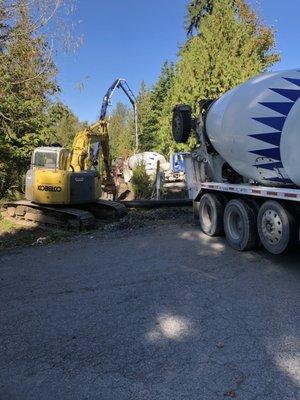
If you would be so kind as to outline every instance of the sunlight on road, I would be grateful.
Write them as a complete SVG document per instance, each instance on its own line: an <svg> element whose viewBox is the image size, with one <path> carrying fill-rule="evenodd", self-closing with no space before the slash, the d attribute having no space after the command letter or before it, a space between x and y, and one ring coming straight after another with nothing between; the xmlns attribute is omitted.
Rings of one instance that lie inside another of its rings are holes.
<svg viewBox="0 0 300 400"><path fill-rule="evenodd" d="M155 341L164 338L176 340L180 340L189 335L191 331L191 324L189 320L183 317L178 316L174 315L168 315L164 314L164 315L158 317L155 328L147 333L147 338L151 341Z"/></svg>
<svg viewBox="0 0 300 400"><path fill-rule="evenodd" d="M292 357L287 355L283 356L282 355L276 358L275 357L276 365L278 366L280 370L284 371L285 374L288 375L291 380L293 380L295 384L300 386L299 378L300 366L300 361L299 357L293 356Z"/></svg>
<svg viewBox="0 0 300 400"><path fill-rule="evenodd" d="M202 233L201 231L197 232L193 231L188 231L190 232L184 232L180 234L179 235L180 238L186 240L194 241L198 241L207 245L213 250L217 251L221 251L225 250L225 244L220 242L219 243L219 238L211 237L208 236Z"/></svg>
<svg viewBox="0 0 300 400"><path fill-rule="evenodd" d="M202 240L203 238L205 239L208 237L201 235L203 234L199 231L200 232L188 231L186 232L182 232L184 233L179 234L179 236L181 239L190 240Z"/></svg>
<svg viewBox="0 0 300 400"><path fill-rule="evenodd" d="M275 363L279 370L283 371L296 385L300 387L299 375L300 369L300 348L299 346L300 342L299 338L290 336L291 337L283 337L279 342L273 344L272 346L268 346L270 353L274 353L274 348L281 349L280 351L272 355L274 359Z"/></svg>
<svg viewBox="0 0 300 400"><path fill-rule="evenodd" d="M213 250L219 251L223 251L225 249L225 245L221 243L211 243L210 245Z"/></svg>

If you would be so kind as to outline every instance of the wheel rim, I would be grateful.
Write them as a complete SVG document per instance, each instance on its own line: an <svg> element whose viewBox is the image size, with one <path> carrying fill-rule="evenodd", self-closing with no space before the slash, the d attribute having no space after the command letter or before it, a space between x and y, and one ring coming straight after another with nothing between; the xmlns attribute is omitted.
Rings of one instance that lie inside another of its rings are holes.
<svg viewBox="0 0 300 400"><path fill-rule="evenodd" d="M201 219L203 223L203 224L206 228L210 228L210 227L212 223L212 210L210 204L206 202L203 206L201 212Z"/></svg>
<svg viewBox="0 0 300 400"><path fill-rule="evenodd" d="M279 215L275 210L269 209L264 212L264 213L262 217L261 224L261 226L262 232L266 240L269 244L275 244L281 241L283 235L282 232L282 221Z"/></svg>
<svg viewBox="0 0 300 400"><path fill-rule="evenodd" d="M237 211L231 210L228 215L228 230L230 235L234 240L239 241L243 235L244 230L244 226L243 221L240 214Z"/></svg>

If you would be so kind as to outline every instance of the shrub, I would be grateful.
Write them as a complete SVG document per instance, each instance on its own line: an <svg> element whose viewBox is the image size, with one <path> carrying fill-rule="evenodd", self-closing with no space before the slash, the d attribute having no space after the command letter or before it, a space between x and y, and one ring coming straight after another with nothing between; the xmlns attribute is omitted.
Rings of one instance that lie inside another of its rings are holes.
<svg viewBox="0 0 300 400"><path fill-rule="evenodd" d="M152 192L152 186L153 186L149 176L147 175L145 165L142 161L142 163L137 164L135 168L133 170L133 174L131 179L131 183L135 198L142 199L146 199L150 197Z"/></svg>

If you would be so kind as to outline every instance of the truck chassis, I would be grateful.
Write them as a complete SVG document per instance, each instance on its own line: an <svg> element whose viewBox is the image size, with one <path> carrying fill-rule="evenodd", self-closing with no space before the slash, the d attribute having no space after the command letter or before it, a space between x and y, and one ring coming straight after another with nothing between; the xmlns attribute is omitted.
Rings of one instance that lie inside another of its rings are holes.
<svg viewBox="0 0 300 400"><path fill-rule="evenodd" d="M235 249L240 251L251 250L262 246L272 254L281 254L293 247L299 245L300 196L300 189L258 186L247 184L236 184L209 182L194 182L194 186L188 188L195 194L193 203L195 219L198 221L203 232L210 236L220 236L224 234L229 244Z"/></svg>

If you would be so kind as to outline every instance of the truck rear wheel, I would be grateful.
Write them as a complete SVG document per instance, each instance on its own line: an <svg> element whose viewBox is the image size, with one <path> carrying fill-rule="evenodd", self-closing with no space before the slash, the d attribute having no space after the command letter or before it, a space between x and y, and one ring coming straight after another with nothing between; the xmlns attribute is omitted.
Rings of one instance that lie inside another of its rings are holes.
<svg viewBox="0 0 300 400"><path fill-rule="evenodd" d="M284 253L287 250L292 246L296 244L298 236L296 220L292 214L283 206L278 202L270 200L264 203L259 210L257 222L259 235L262 243L266 250L275 255Z"/></svg>
<svg viewBox="0 0 300 400"><path fill-rule="evenodd" d="M224 207L223 203L221 199L218 195L212 194L204 194L201 198L199 205L199 220L200 226L203 232L209 236L220 236L224 234L223 221Z"/></svg>
<svg viewBox="0 0 300 400"><path fill-rule="evenodd" d="M259 241L257 229L256 218L256 213L254 208L249 205L246 201L239 199L233 199L228 202L225 208L224 217L224 225L225 235L228 242L231 247L235 249L240 251L244 251L254 249L257 245Z"/></svg>

